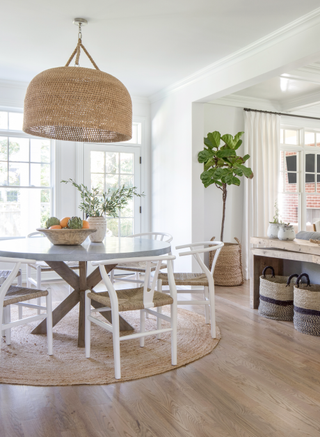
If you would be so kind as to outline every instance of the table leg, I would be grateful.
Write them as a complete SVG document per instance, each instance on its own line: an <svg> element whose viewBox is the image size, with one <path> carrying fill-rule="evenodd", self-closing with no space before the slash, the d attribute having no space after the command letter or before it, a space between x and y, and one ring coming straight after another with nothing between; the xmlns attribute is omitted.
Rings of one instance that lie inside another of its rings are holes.
<svg viewBox="0 0 320 437"><path fill-rule="evenodd" d="M78 347L85 347L84 337L85 315L85 302L84 298L86 289L91 289L101 281L101 278L99 268L95 269L87 278L87 262L79 262L79 276L63 262L47 262L48 265L55 271L70 285L74 288L74 291L55 308L53 312L53 326L55 326L68 312L72 310L77 303L80 303L79 310ZM31 332L34 334L46 334L46 320L44 320ZM135 329L119 315L120 323L120 331L127 331ZM111 312L104 312L100 314L111 322ZM107 272L111 271L115 266L114 264L110 266L105 266ZM102 306L98 302L94 302L94 306L97 308Z"/></svg>
<svg viewBox="0 0 320 437"><path fill-rule="evenodd" d="M53 327L80 301L80 289L75 290L55 308L52 314L53 318ZM46 334L46 318L32 331L32 334Z"/></svg>

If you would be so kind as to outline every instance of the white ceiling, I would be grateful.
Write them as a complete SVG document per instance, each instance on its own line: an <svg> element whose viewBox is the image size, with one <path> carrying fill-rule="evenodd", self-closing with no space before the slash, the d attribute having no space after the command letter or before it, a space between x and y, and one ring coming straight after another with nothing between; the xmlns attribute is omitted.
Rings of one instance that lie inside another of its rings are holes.
<svg viewBox="0 0 320 437"><path fill-rule="evenodd" d="M239 103L242 100L245 105L246 100L250 106L256 101L259 106L258 100L261 100L260 104L264 105L268 104L281 112L292 112L309 113L320 117L320 62L316 62L296 70L290 71L261 83L242 90L227 97L227 99L238 98Z"/></svg>
<svg viewBox="0 0 320 437"><path fill-rule="evenodd" d="M74 17L85 17L90 23L83 29L83 43L101 70L105 71L119 78L133 95L149 96L242 48L315 9L319 6L319 0L268 0L263 2L255 0L66 0L1 0L0 53L0 79L29 82L36 74L46 69L64 65L77 44L77 28L72 23ZM274 79L263 85L258 85L245 93L259 93L273 99L278 99L280 95L288 99L307 93L312 94L317 87L310 83L303 85L302 80L292 80L285 91L281 91L284 82L279 79ZM90 67L83 53L79 64Z"/></svg>

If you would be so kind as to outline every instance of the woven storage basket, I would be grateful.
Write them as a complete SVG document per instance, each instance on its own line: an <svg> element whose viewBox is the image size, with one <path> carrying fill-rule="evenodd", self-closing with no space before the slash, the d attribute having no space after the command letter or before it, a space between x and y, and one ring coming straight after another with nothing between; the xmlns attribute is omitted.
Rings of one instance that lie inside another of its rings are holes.
<svg viewBox="0 0 320 437"><path fill-rule="evenodd" d="M317 336L320 336L320 285L310 285L308 274L304 273L297 278L297 283L294 287L294 328L298 331L305 334ZM304 275L307 279L307 284L300 284L300 280Z"/></svg>
<svg viewBox="0 0 320 437"><path fill-rule="evenodd" d="M235 239L238 243L225 243L221 250L218 258L216 264L214 272L214 280L216 285L225 286L235 286L242 285L244 281L243 277L241 255L241 246L239 241L236 237ZM214 254L214 252L209 252L209 260L210 270L212 265ZM212 241L216 238L214 237L210 240Z"/></svg>
<svg viewBox="0 0 320 437"><path fill-rule="evenodd" d="M259 300L259 306L258 311L260 316L276 320L289 321L293 321L293 285L290 280L299 276L297 274L291 275L289 278L285 276L275 276L273 267L267 266L263 271L260 277ZM271 269L273 275L265 275L267 269Z"/></svg>

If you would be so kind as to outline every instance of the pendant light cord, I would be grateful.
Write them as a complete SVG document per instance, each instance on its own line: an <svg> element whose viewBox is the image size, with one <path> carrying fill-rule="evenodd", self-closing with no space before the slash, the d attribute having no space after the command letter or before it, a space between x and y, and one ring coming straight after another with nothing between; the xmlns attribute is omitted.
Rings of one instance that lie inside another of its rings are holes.
<svg viewBox="0 0 320 437"><path fill-rule="evenodd" d="M79 29L78 38L78 42L76 47L65 66L66 67L68 67L76 54L75 65L79 66L80 50L81 47L95 68L96 69L100 71L100 70L82 43L82 36L81 27L81 23L79 23Z"/></svg>

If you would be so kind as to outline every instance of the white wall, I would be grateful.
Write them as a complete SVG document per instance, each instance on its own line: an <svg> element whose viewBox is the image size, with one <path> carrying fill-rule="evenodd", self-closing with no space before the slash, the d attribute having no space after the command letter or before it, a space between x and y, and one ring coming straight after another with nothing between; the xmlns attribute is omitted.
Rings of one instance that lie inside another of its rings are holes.
<svg viewBox="0 0 320 437"><path fill-rule="evenodd" d="M190 140L192 132L192 108L189 100L179 93L174 93L166 99L155 102L152 106L151 114L152 120L151 128L152 138L152 230L156 231L167 232L173 235L172 247L192 241L191 228L192 219L191 214L192 198L191 194L192 186L192 145ZM185 258L175 260L175 270L189 269L191 260Z"/></svg>

